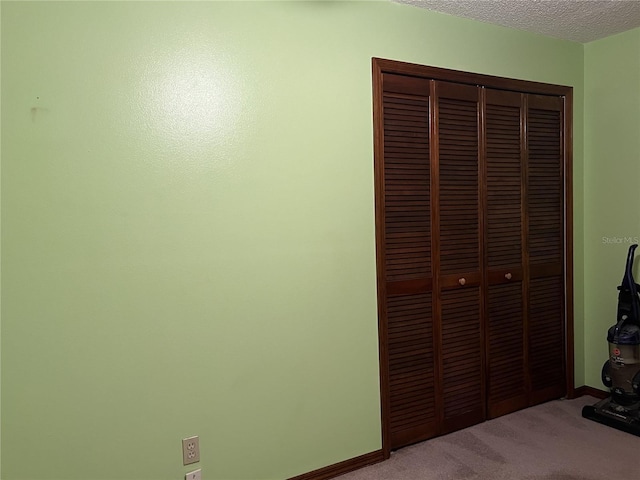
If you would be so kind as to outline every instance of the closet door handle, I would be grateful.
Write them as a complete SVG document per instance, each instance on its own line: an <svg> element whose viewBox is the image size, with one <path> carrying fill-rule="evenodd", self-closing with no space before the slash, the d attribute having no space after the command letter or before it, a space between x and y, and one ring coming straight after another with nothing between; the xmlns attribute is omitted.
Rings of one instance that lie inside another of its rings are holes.
<svg viewBox="0 0 640 480"><path fill-rule="evenodd" d="M512 276L512 274L511 273L507 273L506 272L505 277L507 280L511 280Z"/></svg>
<svg viewBox="0 0 640 480"><path fill-rule="evenodd" d="M458 280L458 281L461 286L464 286L466 283L466 279L463 277Z"/></svg>

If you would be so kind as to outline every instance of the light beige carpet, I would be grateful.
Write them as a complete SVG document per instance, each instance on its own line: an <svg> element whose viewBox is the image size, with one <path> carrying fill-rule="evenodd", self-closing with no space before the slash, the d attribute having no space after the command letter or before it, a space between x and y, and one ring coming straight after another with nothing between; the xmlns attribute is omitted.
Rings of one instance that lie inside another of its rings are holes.
<svg viewBox="0 0 640 480"><path fill-rule="evenodd" d="M583 405L597 403L597 399L586 396L571 400L557 400L508 415L444 436L433 439L393 452L390 460L337 477L341 480L569 480L640 480L640 438L580 417Z"/></svg>

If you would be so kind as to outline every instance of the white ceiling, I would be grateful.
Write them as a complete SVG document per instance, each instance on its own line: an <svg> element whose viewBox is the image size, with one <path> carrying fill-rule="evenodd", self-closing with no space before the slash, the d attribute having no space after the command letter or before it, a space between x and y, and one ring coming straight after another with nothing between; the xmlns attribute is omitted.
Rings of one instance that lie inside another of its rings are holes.
<svg viewBox="0 0 640 480"><path fill-rule="evenodd" d="M392 0L398 3L408 4L460 17L464 17L553 37L584 43L625 31L640 26L640 0Z"/></svg>

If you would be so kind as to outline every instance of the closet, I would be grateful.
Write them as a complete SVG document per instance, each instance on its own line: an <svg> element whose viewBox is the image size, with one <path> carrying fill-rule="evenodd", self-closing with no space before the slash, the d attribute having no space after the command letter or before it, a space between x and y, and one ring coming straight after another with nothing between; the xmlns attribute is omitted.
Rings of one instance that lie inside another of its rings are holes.
<svg viewBox="0 0 640 480"><path fill-rule="evenodd" d="M387 456L391 450L571 393L573 386L571 240L571 130L572 88L486 76L373 58L376 219L376 233L383 449Z"/></svg>

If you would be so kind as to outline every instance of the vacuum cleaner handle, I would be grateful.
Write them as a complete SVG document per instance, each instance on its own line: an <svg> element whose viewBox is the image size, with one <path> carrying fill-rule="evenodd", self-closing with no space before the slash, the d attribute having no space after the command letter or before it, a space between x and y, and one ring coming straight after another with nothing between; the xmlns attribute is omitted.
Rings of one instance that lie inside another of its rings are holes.
<svg viewBox="0 0 640 480"><path fill-rule="evenodd" d="M635 251L638 245L634 244L629 247L626 263L626 266L622 282L618 289L620 292L618 300L617 324L614 329L614 343L618 343L619 335L624 323L629 322L633 324L640 325L640 299L638 296L638 286L635 282L632 271Z"/></svg>
<svg viewBox="0 0 640 480"><path fill-rule="evenodd" d="M621 286L628 289L633 295L637 295L636 283L635 282L632 271L634 260L634 253L639 244L634 244L629 247L625 271Z"/></svg>
<svg viewBox="0 0 640 480"><path fill-rule="evenodd" d="M634 244L630 246L627 259L627 263L625 271L625 276L631 296L631 309L633 321L639 324L640 320L640 301L638 298L638 292L632 271L634 259L634 253L639 244Z"/></svg>
<svg viewBox="0 0 640 480"><path fill-rule="evenodd" d="M628 321L633 324L640 325L640 299L638 296L638 284L636 284L632 272L634 260L634 253L639 244L634 244L629 247L624 275L621 284L618 288L620 291L618 307L618 319L614 332L617 342L618 335L624 323Z"/></svg>

